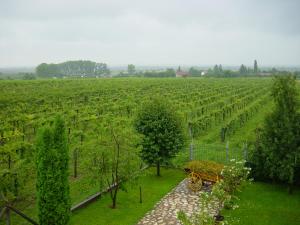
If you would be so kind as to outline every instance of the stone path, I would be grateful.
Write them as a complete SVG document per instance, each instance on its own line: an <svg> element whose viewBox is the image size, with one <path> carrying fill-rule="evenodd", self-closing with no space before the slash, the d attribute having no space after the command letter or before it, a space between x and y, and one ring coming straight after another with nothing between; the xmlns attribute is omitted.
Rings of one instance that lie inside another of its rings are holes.
<svg viewBox="0 0 300 225"><path fill-rule="evenodd" d="M182 225L177 218L177 213L180 211L184 211L189 217L199 209L199 192L194 192L188 189L187 184L188 179L184 179L181 183L165 196L154 206L153 210L149 211L138 223L137 225ZM203 187L201 191L207 191L211 188L207 186Z"/></svg>

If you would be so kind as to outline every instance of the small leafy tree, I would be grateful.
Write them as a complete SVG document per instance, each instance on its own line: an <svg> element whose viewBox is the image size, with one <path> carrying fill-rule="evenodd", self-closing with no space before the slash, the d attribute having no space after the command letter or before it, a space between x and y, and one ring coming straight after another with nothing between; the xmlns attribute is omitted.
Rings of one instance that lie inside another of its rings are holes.
<svg viewBox="0 0 300 225"><path fill-rule="evenodd" d="M99 141L99 147L93 151L89 153L92 160L92 162L89 166L91 177L99 186L100 191L111 186L110 193L112 201L112 208L116 208L117 204L117 195L120 189L126 190L125 189L124 183L130 183L136 179L139 174L141 164L141 160L139 159L137 145L136 145L138 136L130 129L126 121L120 119L116 119L113 121L104 122L100 130Z"/></svg>
<svg viewBox="0 0 300 225"><path fill-rule="evenodd" d="M180 119L168 103L156 98L156 99L150 101L144 105L138 113L137 117L135 121L135 127L137 131L143 135L141 143L142 149L140 153L142 159L149 164L156 164L157 170L157 176L160 176L160 165L175 156L184 146L185 137L183 132L183 128Z"/></svg>
<svg viewBox="0 0 300 225"><path fill-rule="evenodd" d="M273 112L266 118L264 127L261 136L261 145L255 151L264 151L257 154L253 154L257 157L253 160L255 164L263 163L263 166L259 165L255 165L254 168L264 168L266 176L274 180L279 180L289 184L289 191L291 191L291 187L295 181L295 169L299 160L300 152L300 117L297 111L297 91L295 78L289 75L284 76L277 76L275 78L272 90L272 95L275 105ZM258 161L257 156L262 157Z"/></svg>
<svg viewBox="0 0 300 225"><path fill-rule="evenodd" d="M53 127L46 126L39 131L37 139L37 188L38 210L39 221L41 225L48 225L53 224L64 225L68 223L70 216L70 199L69 194L68 171L68 163L69 159L67 139L64 122L61 117L56 117Z"/></svg>

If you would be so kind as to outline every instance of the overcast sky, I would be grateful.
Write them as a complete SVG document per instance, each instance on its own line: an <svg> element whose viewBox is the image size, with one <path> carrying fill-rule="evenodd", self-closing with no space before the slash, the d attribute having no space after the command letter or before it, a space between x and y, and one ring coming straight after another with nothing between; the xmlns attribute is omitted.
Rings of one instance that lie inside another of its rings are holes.
<svg viewBox="0 0 300 225"><path fill-rule="evenodd" d="M138 65L205 65L218 64L229 65L252 64L256 58L260 65L300 65L300 0L106 0L0 0L0 67L25 66L35 66L41 62L54 63L68 60L87 59L99 62L105 62L109 65L125 65L131 63Z"/></svg>

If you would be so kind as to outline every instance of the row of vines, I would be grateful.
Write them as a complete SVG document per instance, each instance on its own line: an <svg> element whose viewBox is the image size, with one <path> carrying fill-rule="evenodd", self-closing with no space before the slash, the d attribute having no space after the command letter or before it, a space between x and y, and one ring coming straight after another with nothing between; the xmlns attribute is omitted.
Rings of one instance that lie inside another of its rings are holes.
<svg viewBox="0 0 300 225"><path fill-rule="evenodd" d="M146 100L155 96L168 99L182 117L187 133L192 138L200 138L202 134L208 132L212 129L219 129L221 142L233 134L261 109L269 99L270 79L253 79L241 78L239 79L107 79L24 81L0 81L0 88L0 176L8 178L4 180L12 185L0 184L1 192L10 199L9 192L12 198L17 202L27 199L31 199L35 189L32 184L35 179L34 152L35 137L38 129L58 113L62 114L66 121L70 151L71 174L76 179L83 179L87 165L91 161L89 152L99 147L99 139L101 135L103 124L111 121L122 120L130 127L136 111ZM22 185L28 188L19 189ZM14 187L6 190L7 186Z"/></svg>

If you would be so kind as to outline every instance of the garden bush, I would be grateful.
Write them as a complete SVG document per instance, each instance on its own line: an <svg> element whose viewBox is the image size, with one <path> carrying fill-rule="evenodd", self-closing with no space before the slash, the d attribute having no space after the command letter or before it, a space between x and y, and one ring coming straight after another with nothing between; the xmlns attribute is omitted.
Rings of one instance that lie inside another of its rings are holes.
<svg viewBox="0 0 300 225"><path fill-rule="evenodd" d="M217 182L213 187L211 192L200 192L200 198L199 211L194 213L190 218L182 211L178 213L178 219L185 225L210 225L215 224L215 220L223 218L220 214L220 210L224 207L228 209L234 209L239 206L234 201L238 198L234 195L236 191L239 191L238 187L247 181L250 173L250 168L245 167L245 161L241 161L231 160L231 164L227 166L224 166L220 173L223 179ZM196 172L203 171L202 168L205 164L201 161L191 161L186 168ZM221 164L210 162L206 164L210 166L206 168L207 171L210 167L221 169L216 166ZM217 207L217 214L212 216L211 209L212 207ZM225 224L225 222L223 221L218 224ZM211 166L215 164L215 167Z"/></svg>
<svg viewBox="0 0 300 225"><path fill-rule="evenodd" d="M223 170L224 165L211 161L201 161L195 160L190 162L186 165L185 170L188 172L205 173L209 175L216 175L220 176L221 174L222 168Z"/></svg>

